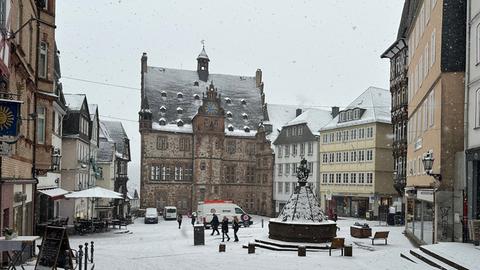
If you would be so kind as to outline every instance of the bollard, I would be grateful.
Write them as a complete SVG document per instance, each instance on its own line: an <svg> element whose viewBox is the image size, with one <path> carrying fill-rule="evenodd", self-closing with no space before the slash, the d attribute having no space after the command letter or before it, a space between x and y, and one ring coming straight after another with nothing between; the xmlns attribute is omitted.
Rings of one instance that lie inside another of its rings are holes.
<svg viewBox="0 0 480 270"><path fill-rule="evenodd" d="M352 245L345 245L344 250L344 256L351 257L352 257Z"/></svg>
<svg viewBox="0 0 480 270"><path fill-rule="evenodd" d="M84 269L87 270L88 270L88 251L89 253L88 247L88 243L85 243L84 248L85 249L84 254L85 258L84 259Z"/></svg>
<svg viewBox="0 0 480 270"><path fill-rule="evenodd" d="M248 246L248 254L254 254L255 252L255 243L249 243Z"/></svg>
<svg viewBox="0 0 480 270"><path fill-rule="evenodd" d="M91 251L90 256L90 262L93 263L94 255L94 243L95 242L91 241L91 245L90 247Z"/></svg>
<svg viewBox="0 0 480 270"><path fill-rule="evenodd" d="M261 222L261 227L264 228L264 220L262 217Z"/></svg>
<svg viewBox="0 0 480 270"><path fill-rule="evenodd" d="M298 247L298 256L306 256L306 246L301 246L303 245L299 246Z"/></svg>
<svg viewBox="0 0 480 270"><path fill-rule="evenodd" d="M220 243L222 244L219 244L219 252L226 252L226 245L224 243Z"/></svg>
<svg viewBox="0 0 480 270"><path fill-rule="evenodd" d="M79 247L77 255L77 259L78 269L82 270L80 269L82 269L83 251L83 246L81 245L79 245Z"/></svg>

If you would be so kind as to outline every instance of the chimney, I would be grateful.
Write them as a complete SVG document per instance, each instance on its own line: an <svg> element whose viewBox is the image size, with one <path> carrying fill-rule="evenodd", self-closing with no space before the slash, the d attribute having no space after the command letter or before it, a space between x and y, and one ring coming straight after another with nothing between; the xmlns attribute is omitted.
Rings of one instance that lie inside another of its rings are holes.
<svg viewBox="0 0 480 270"><path fill-rule="evenodd" d="M147 53L145 52L143 52L141 59L141 71L142 73L146 73L147 71Z"/></svg>
<svg viewBox="0 0 480 270"><path fill-rule="evenodd" d="M335 118L339 113L339 107L335 106L334 106L330 109L332 110L331 112L332 118Z"/></svg>
<svg viewBox="0 0 480 270"><path fill-rule="evenodd" d="M302 109L301 108L297 108L296 111L296 117L297 117L302 114Z"/></svg>
<svg viewBox="0 0 480 270"><path fill-rule="evenodd" d="M256 80L256 87L260 87L262 83L262 73L261 69L257 69L256 72L255 76Z"/></svg>

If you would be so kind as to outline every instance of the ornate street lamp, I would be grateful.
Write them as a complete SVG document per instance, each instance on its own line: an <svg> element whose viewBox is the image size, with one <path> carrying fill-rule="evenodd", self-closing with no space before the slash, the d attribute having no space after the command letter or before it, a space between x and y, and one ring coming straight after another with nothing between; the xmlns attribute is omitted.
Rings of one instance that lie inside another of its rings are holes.
<svg viewBox="0 0 480 270"><path fill-rule="evenodd" d="M442 178L441 174L436 174L432 173L433 163L435 159L433 157L433 153L429 152L425 153L427 154L424 154L422 161L426 174L433 177L438 181L441 181L442 179Z"/></svg>

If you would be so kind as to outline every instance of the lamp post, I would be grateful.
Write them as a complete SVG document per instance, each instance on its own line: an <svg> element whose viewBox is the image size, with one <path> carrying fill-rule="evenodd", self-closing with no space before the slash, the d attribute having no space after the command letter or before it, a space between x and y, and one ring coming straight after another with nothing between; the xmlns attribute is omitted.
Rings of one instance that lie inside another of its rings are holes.
<svg viewBox="0 0 480 270"><path fill-rule="evenodd" d="M433 164L435 159L434 160L433 154L432 152L428 152L424 154L422 161L426 174L433 177L436 181L435 186L433 190L433 222L432 243L435 244L436 242L436 222L436 193L438 186L439 182L443 181L442 180L442 176L443 175L439 174L432 173Z"/></svg>
<svg viewBox="0 0 480 270"><path fill-rule="evenodd" d="M432 173L432 169L433 165L435 159L433 157L433 153L429 152L425 153L427 154L424 154L422 161L424 168L424 169L427 174L427 175L431 176L437 180L438 181L442 181L442 177L441 174L436 174Z"/></svg>

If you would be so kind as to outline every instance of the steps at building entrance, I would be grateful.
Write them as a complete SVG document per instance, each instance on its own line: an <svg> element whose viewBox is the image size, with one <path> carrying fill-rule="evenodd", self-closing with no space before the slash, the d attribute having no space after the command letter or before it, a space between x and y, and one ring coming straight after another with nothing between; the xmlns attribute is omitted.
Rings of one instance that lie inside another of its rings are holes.
<svg viewBox="0 0 480 270"><path fill-rule="evenodd" d="M428 254L423 252L422 250L418 248L419 249L414 249L410 250L410 254L415 257L422 262L438 269L445 270L454 270L457 268L454 268L433 257Z"/></svg>
<svg viewBox="0 0 480 270"><path fill-rule="evenodd" d="M256 247L276 251L294 251L294 252L298 251L298 247L302 245L306 246L307 250L307 252L319 252L320 250L327 249L329 249L325 246L305 245L300 243L296 244L280 243L276 241L271 241L260 239L255 239L254 243ZM248 248L248 245L243 245L243 248Z"/></svg>
<svg viewBox="0 0 480 270"><path fill-rule="evenodd" d="M255 239L255 242L258 243L265 244L278 247L281 248L289 248L297 250L299 246L305 246L307 250L310 249L319 249L317 250L324 249L328 249L328 247L324 244L316 244L310 245L312 244L296 243L290 243L273 240L261 239Z"/></svg>
<svg viewBox="0 0 480 270"><path fill-rule="evenodd" d="M458 243L440 243L433 245L425 245L418 248L425 254L427 254L431 257L454 269L461 270L476 269L480 268L480 259L474 259L476 258L480 258L480 249L475 248L472 244Z"/></svg>

